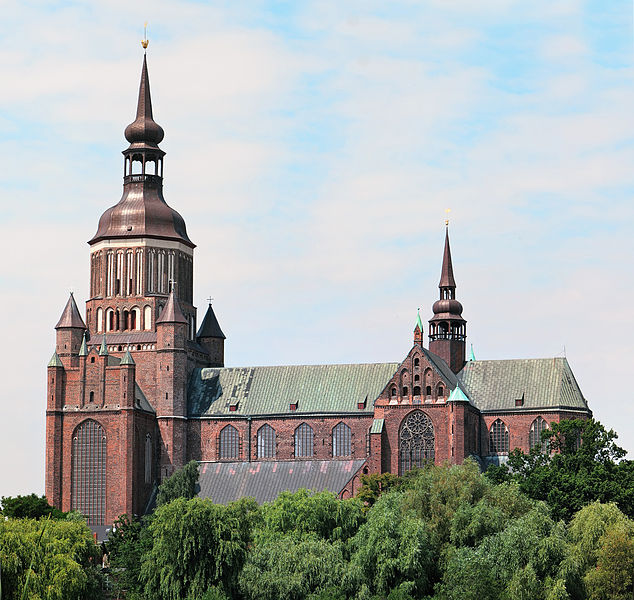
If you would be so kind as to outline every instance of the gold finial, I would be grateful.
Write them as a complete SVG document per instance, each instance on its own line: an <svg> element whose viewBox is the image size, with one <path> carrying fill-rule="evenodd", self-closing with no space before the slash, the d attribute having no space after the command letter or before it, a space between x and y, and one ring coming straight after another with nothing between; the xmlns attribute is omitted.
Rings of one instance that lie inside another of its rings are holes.
<svg viewBox="0 0 634 600"><path fill-rule="evenodd" d="M449 223L449 214L451 211L451 209L450 208L446 208L445 211L446 215L445 224L447 227Z"/></svg>
<svg viewBox="0 0 634 600"><path fill-rule="evenodd" d="M141 44L144 50L147 49L148 45L149 45L149 41L147 38L147 28L148 22L144 22L144 36L141 42Z"/></svg>

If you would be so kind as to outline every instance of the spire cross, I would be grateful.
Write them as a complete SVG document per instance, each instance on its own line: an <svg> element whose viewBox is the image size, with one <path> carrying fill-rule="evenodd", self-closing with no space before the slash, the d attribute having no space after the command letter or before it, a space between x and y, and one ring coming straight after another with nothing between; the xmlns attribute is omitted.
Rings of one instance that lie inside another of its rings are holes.
<svg viewBox="0 0 634 600"><path fill-rule="evenodd" d="M214 298L210 296L207 300L208 300L209 305L211 305Z"/></svg>

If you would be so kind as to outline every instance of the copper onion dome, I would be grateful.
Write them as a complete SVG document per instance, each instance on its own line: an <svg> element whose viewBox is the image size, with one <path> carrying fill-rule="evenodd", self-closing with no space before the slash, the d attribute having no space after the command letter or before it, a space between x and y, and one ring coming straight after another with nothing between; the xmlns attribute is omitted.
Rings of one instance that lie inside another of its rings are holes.
<svg viewBox="0 0 634 600"><path fill-rule="evenodd" d="M119 203L105 211L101 216L96 234L88 243L93 244L104 239L145 237L180 241L190 247L196 247L188 237L184 220L181 215L167 204L163 196L162 183L162 172L164 152L157 146L164 138L163 128L155 122L153 118L149 78L146 58L144 54L136 115L136 119L125 129L125 136L131 145L123 152L125 159L124 191ZM141 163L141 173L133 174L131 165ZM153 173L148 167L153 164Z"/></svg>

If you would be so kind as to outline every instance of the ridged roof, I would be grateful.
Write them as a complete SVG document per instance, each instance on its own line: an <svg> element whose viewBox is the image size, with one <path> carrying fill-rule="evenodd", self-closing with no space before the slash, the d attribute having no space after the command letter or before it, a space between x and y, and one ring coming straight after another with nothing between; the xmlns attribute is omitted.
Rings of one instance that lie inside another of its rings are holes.
<svg viewBox="0 0 634 600"><path fill-rule="evenodd" d="M326 490L338 495L363 465L366 460L331 460L325 461L274 461L202 463L199 472L199 497L212 499L214 503L225 504L243 497L253 497L259 504L275 500L282 491L294 492L302 488L318 492Z"/></svg>
<svg viewBox="0 0 634 600"><path fill-rule="evenodd" d="M481 411L522 410L554 408L558 407L583 410L589 409L566 358L499 360L476 360L468 362L459 374L459 378L463 383L471 400ZM522 407L516 407L516 399L524 399Z"/></svg>
<svg viewBox="0 0 634 600"><path fill-rule="evenodd" d="M232 368L208 368L195 370L190 378L188 394L190 416L205 416L294 415L321 413L348 413L372 414L374 401L383 390L397 369L400 363L377 363L371 364L315 365ZM358 403L365 401L365 409L358 409ZM297 403L296 410L290 411L290 403ZM236 406L236 410L230 410L231 405Z"/></svg>

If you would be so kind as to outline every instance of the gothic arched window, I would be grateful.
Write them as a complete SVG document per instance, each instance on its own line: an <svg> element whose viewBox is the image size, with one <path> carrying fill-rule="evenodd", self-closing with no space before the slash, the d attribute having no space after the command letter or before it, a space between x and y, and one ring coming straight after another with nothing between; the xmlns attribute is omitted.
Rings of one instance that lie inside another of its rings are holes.
<svg viewBox="0 0 634 600"><path fill-rule="evenodd" d="M335 426L332 431L332 453L333 457L344 457L351 456L351 428L342 422L341 422Z"/></svg>
<svg viewBox="0 0 634 600"><path fill-rule="evenodd" d="M71 471L71 510L76 510L85 516L89 525L105 525L106 466L106 438L104 429L96 422L92 420L86 420L76 428L72 438Z"/></svg>
<svg viewBox="0 0 634 600"><path fill-rule="evenodd" d="M227 425L220 433L220 459L239 459L239 435L237 430L231 425Z"/></svg>
<svg viewBox="0 0 634 600"><path fill-rule="evenodd" d="M401 475L415 467L421 467L428 461L433 461L435 456L435 441L434 430L432 422L428 415L421 411L417 410L408 415L402 423L399 435L399 474Z"/></svg>
<svg viewBox="0 0 634 600"><path fill-rule="evenodd" d="M489 434L489 454L509 454L509 432L507 427L503 421L498 418L491 426Z"/></svg>
<svg viewBox="0 0 634 600"><path fill-rule="evenodd" d="M294 437L295 449L295 458L308 457L312 457L314 453L314 433L312 428L306 423L302 423L295 431Z"/></svg>
<svg viewBox="0 0 634 600"><path fill-rule="evenodd" d="M532 449L537 446L540 448L541 452L546 452L548 447L548 443L546 440L542 441L541 436L542 431L548 429L548 423L540 416L538 416L531 425L529 432L529 449Z"/></svg>
<svg viewBox="0 0 634 600"><path fill-rule="evenodd" d="M257 431L257 454L258 458L275 458L276 454L276 432L270 425L266 424Z"/></svg>

